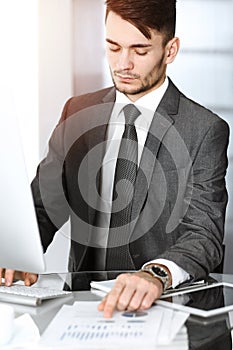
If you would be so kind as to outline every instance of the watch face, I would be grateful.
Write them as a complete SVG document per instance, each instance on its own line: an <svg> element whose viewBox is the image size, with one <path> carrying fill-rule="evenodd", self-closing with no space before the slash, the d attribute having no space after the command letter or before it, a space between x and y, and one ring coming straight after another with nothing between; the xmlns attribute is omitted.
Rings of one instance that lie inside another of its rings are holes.
<svg viewBox="0 0 233 350"><path fill-rule="evenodd" d="M156 266L152 266L152 268L153 272L159 276L163 277L167 277L167 273L162 269Z"/></svg>

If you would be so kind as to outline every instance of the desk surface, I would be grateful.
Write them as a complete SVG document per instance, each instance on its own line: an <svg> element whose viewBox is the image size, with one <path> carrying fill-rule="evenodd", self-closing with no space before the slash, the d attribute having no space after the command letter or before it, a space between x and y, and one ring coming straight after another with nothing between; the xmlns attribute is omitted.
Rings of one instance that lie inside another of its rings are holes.
<svg viewBox="0 0 233 350"><path fill-rule="evenodd" d="M88 273L80 272L78 273L64 273L44 275L40 276L36 285L45 287L46 286L69 290L69 289L74 291L72 298L61 298L54 300L44 301L43 304L37 307L33 307L14 304L16 316L25 313L29 313L38 327L41 335L59 309L65 304L72 304L76 301L96 301L101 300L101 298L89 290L90 281L97 280L111 279L116 277L120 272L103 273L91 272ZM214 318L211 322L202 322L194 317L190 316L186 324L189 342L188 340L187 349L210 350L232 350L231 329L231 321L232 315L230 313L222 316ZM220 281L233 283L233 275L227 275L213 274L211 276ZM172 346L168 349L173 350Z"/></svg>

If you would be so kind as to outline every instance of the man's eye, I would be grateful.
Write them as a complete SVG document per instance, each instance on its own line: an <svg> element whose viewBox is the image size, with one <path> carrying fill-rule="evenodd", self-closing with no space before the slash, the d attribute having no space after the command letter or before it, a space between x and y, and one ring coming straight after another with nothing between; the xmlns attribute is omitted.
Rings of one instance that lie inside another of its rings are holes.
<svg viewBox="0 0 233 350"><path fill-rule="evenodd" d="M146 51L135 51L137 55L141 56L145 56L148 52Z"/></svg>
<svg viewBox="0 0 233 350"><path fill-rule="evenodd" d="M115 47L109 47L109 50L113 52L116 52L120 50L120 48L118 47L113 46Z"/></svg>

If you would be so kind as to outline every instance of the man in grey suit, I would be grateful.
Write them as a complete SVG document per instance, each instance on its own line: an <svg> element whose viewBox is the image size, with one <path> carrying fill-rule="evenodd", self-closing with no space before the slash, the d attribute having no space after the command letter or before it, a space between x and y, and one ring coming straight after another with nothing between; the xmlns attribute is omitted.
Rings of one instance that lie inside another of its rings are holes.
<svg viewBox="0 0 233 350"><path fill-rule="evenodd" d="M113 309L125 310L146 309L161 295L164 289L175 286L189 279L194 280L205 277L219 265L223 256L222 246L227 195L225 185L225 176L227 165L228 125L216 115L183 95L166 75L166 66L174 61L179 49L179 40L175 35L176 0L106 0L106 50L114 87L70 99L65 105L61 119L51 138L48 155L40 164L32 186L43 245L46 250L58 229L70 218L71 222L71 247L69 261L69 271L112 270L126 270L119 275L112 290L99 306L105 317L111 317ZM6 271L10 284L14 271Z"/></svg>

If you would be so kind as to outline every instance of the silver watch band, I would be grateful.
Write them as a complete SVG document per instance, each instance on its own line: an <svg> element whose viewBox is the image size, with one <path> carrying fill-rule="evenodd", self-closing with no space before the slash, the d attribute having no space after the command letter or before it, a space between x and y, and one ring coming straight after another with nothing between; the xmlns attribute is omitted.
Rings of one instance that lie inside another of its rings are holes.
<svg viewBox="0 0 233 350"><path fill-rule="evenodd" d="M162 266L158 265L153 265L151 266L144 266L141 270L148 273L152 276L158 279L162 282L163 286L163 290L165 291L169 286L169 276L167 271Z"/></svg>

